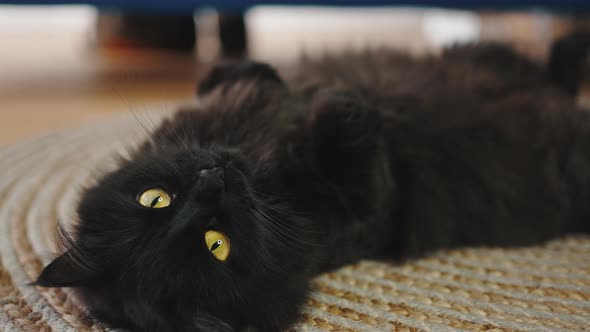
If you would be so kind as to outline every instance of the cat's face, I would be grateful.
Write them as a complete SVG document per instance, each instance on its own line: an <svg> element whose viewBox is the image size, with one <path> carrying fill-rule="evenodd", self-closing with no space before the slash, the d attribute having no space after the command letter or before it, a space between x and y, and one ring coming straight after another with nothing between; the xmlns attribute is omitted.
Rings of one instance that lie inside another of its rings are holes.
<svg viewBox="0 0 590 332"><path fill-rule="evenodd" d="M121 164L117 170L106 175L84 193L78 209L80 221L75 237L68 242L69 250L45 268L36 284L53 287L75 286L79 289L92 314L112 325L144 330L186 330L191 322L220 329L224 326L238 326L252 316L263 315L270 321L267 326L280 326L293 318L274 315L273 310L293 316L305 293L306 283L306 260L301 255L303 242L294 244L292 240L300 237L297 218L270 203L256 191L256 178L252 174L254 167L241 152L199 144L197 139L174 135L174 139L160 137L155 133L154 140ZM183 120L177 118L175 127L181 126Z"/></svg>
<svg viewBox="0 0 590 332"><path fill-rule="evenodd" d="M255 206L245 171L238 166L243 164L227 152L195 148L190 150L169 148L146 153L122 166L120 170L104 178L101 183L87 192L79 208L81 223L78 230L80 246L98 240L99 247L87 249L102 257L102 261L108 265L103 268L137 282L138 291L148 293L169 292L173 289L210 295L232 294L234 285L241 278L247 278L260 271L251 271L249 264L263 270L265 266L257 266L256 246L265 247L264 230L257 217L261 207Z"/></svg>

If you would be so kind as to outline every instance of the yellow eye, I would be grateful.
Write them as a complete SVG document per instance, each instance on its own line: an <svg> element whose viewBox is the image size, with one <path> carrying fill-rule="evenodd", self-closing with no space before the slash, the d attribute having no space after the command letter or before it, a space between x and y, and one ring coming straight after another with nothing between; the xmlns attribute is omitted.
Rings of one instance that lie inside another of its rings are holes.
<svg viewBox="0 0 590 332"><path fill-rule="evenodd" d="M214 230L210 230L205 233L205 240L207 247L212 254L217 259L221 261L225 261L229 255L230 251L230 243L228 238L222 233Z"/></svg>
<svg viewBox="0 0 590 332"><path fill-rule="evenodd" d="M145 207L156 208L163 208L169 206L171 203L171 198L169 194L163 190L155 188L153 189L149 189L145 191L140 195L138 199L138 203Z"/></svg>

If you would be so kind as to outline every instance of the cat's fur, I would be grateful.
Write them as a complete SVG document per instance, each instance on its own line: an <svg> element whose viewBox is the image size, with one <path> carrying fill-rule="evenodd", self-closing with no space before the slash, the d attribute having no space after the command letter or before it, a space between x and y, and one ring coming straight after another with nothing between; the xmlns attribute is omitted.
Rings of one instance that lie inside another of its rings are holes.
<svg viewBox="0 0 590 332"><path fill-rule="evenodd" d="M93 316L111 325L138 331L232 331L252 327L265 331L280 331L294 322L307 293L309 279L320 272L366 257L398 258L419 255L441 248L474 245L529 245L572 231L590 231L590 115L575 106L567 76L550 82L544 69L500 45L472 45L451 48L439 57L413 58L393 52L371 52L327 58L323 61L303 63L294 79L285 84L271 67L253 62L217 67L201 82L199 107L179 111L172 120L165 121L131 157L85 192L78 210L80 223L73 238L66 238L69 250L46 267L35 284L50 287L75 287ZM224 231L231 240L232 251L227 262L214 260L204 244L203 233L211 228ZM149 210L136 202L138 193L157 186L175 194L171 207ZM223 177L207 177L200 170L224 167Z"/></svg>

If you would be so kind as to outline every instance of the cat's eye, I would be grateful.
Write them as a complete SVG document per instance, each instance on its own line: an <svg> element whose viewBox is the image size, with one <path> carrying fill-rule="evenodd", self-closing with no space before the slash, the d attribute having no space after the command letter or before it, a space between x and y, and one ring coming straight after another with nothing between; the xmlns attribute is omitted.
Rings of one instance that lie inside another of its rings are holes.
<svg viewBox="0 0 590 332"><path fill-rule="evenodd" d="M212 254L215 258L221 261L225 261L228 257L230 253L230 243L228 238L222 233L214 230L210 230L205 233L205 241L208 249Z"/></svg>
<svg viewBox="0 0 590 332"><path fill-rule="evenodd" d="M163 208L168 207L171 203L171 197L166 191L156 188L152 188L154 189L149 189L143 192L138 198L138 203L145 207L154 208Z"/></svg>

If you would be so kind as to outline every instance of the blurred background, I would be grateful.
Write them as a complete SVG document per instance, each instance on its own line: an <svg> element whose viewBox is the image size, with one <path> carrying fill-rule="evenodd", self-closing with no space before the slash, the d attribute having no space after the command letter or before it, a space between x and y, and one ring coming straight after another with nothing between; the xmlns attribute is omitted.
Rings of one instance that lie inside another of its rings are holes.
<svg viewBox="0 0 590 332"><path fill-rule="evenodd" d="M213 8L200 8L178 11L166 11L137 7L126 9L112 7L99 9L89 5L24 5L4 4L0 2L0 146L57 129L78 126L82 123L99 120L117 113L156 109L164 103L192 98L199 74L218 59L248 57L269 62L278 66L287 66L303 55L313 56L345 50L386 46L398 48L414 54L435 53L447 44L484 40L502 41L513 44L517 49L538 61L544 61L551 41L578 26L586 24L584 15L574 8L556 8L533 4L525 7L453 9L404 6L371 7L305 6L256 6L243 10L217 11Z"/></svg>

